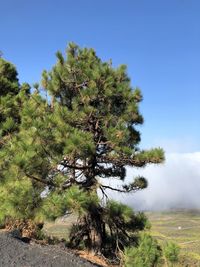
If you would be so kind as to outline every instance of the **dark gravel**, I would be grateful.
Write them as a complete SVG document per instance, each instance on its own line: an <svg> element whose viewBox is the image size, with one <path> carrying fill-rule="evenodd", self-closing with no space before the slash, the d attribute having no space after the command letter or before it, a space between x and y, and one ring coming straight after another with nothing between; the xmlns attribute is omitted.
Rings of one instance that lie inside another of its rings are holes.
<svg viewBox="0 0 200 267"><path fill-rule="evenodd" d="M55 245L48 245L44 246L37 244L33 243L29 244L25 243L18 239L13 237L10 233L0 232L0 267L55 267L65 267L63 266L72 267L76 267L80 266L87 267L91 267L98 266L92 264L68 251L68 250Z"/></svg>

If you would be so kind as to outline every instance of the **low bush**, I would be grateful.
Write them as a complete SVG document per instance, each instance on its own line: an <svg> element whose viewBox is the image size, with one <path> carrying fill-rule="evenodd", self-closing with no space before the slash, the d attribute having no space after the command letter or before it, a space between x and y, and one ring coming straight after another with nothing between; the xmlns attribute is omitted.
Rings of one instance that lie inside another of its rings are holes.
<svg viewBox="0 0 200 267"><path fill-rule="evenodd" d="M157 265L155 264L158 264L162 254L161 249L156 240L153 239L150 235L145 233L146 234L142 234L139 240L138 246L136 247L130 247L125 249L124 259L124 263L125 267L152 267Z"/></svg>
<svg viewBox="0 0 200 267"><path fill-rule="evenodd" d="M163 249L164 253L165 256L167 261L173 266L173 264L178 262L179 258L179 254L180 250L179 246L176 243L172 242L167 242Z"/></svg>

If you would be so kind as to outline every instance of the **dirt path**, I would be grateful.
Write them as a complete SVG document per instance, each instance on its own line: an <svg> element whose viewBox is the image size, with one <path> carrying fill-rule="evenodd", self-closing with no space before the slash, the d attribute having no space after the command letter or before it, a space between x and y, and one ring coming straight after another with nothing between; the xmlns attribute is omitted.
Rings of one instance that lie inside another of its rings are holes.
<svg viewBox="0 0 200 267"><path fill-rule="evenodd" d="M92 264L83 259L80 258L72 253L66 249L54 245L42 246L38 244L32 243L34 244L29 244L25 243L18 239L12 237L12 235L5 232L0 232L0 267L93 267L97 265Z"/></svg>

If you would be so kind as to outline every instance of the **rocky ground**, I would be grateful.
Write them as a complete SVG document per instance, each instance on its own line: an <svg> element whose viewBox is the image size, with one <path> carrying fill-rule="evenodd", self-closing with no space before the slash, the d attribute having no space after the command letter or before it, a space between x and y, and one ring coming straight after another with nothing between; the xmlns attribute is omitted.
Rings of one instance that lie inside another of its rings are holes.
<svg viewBox="0 0 200 267"><path fill-rule="evenodd" d="M0 267L55 267L87 267L93 267L98 265L92 264L85 260L77 256L68 250L60 246L54 245L40 245L33 242L29 244L24 242L19 239L14 237L11 233L4 232L0 232Z"/></svg>

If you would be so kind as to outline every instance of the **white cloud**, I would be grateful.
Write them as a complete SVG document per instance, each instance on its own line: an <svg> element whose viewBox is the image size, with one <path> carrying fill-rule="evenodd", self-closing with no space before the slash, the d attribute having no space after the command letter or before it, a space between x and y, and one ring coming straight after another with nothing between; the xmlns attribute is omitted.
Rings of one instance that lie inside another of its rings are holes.
<svg viewBox="0 0 200 267"><path fill-rule="evenodd" d="M148 188L144 190L128 196L125 194L114 194L114 198L120 199L121 201L126 203L137 209L144 210L148 210L176 208L200 208L200 151L195 153L170 153L166 154L166 160L164 164L160 165L153 165L149 166L142 170L130 168L127 169L127 180L129 180L134 176L139 175L137 174L144 175L147 179L149 183Z"/></svg>

